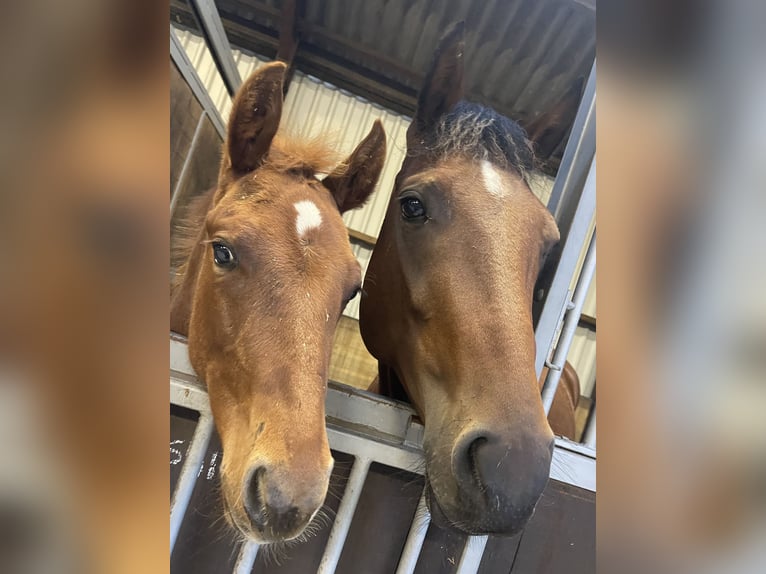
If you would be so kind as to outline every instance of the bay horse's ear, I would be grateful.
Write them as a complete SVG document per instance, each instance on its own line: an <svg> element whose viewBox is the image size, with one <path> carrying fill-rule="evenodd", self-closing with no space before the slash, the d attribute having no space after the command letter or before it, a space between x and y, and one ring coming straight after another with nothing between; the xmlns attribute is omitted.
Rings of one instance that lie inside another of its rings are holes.
<svg viewBox="0 0 766 574"><path fill-rule="evenodd" d="M370 132L346 160L321 182L329 189L333 196L341 213L362 206L374 190L383 167L386 155L386 140L385 133L381 121L376 119Z"/></svg>
<svg viewBox="0 0 766 574"><path fill-rule="evenodd" d="M559 101L549 110L543 113L524 127L529 139L533 143L536 156L542 160L548 159L554 152L559 143L563 139L573 123L576 115L585 81L584 77L580 76Z"/></svg>
<svg viewBox="0 0 766 574"><path fill-rule="evenodd" d="M277 131L281 117L283 101L283 82L287 66L281 62L274 62L257 69L239 89L234 100L228 124L228 130L224 156L221 167L221 178L227 176L230 169L234 176L240 176L255 169L266 154Z"/></svg>
<svg viewBox="0 0 766 574"><path fill-rule="evenodd" d="M441 116L449 112L464 96L464 69L463 58L465 42L464 37L464 22L460 21L453 25L440 41L418 97L416 115L407 131L407 142L410 147L419 143L419 136L429 132L438 122Z"/></svg>

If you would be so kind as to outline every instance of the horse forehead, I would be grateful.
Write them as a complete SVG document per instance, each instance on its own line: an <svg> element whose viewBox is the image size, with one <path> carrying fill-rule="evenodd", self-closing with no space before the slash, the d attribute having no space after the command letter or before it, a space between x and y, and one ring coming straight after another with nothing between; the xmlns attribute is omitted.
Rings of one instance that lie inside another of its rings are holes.
<svg viewBox="0 0 766 574"><path fill-rule="evenodd" d="M480 167L481 178L484 188L490 195L501 198L507 197L510 192L510 187L500 171L500 170L487 160L481 160Z"/></svg>
<svg viewBox="0 0 766 574"><path fill-rule="evenodd" d="M296 212L295 225L296 232L299 238L303 238L312 230L320 228L323 222L322 213L316 202L310 199L302 199L293 203L293 206Z"/></svg>

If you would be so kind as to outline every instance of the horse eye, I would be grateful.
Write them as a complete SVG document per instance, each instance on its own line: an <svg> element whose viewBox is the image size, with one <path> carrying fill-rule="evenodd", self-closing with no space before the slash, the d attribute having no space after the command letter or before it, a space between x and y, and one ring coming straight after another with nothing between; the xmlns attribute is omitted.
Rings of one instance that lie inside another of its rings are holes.
<svg viewBox="0 0 766 574"><path fill-rule="evenodd" d="M421 200L411 196L402 198L400 202L401 211L404 218L410 220L423 219L426 215L426 210Z"/></svg>
<svg viewBox="0 0 766 574"><path fill-rule="evenodd" d="M343 304L343 308L344 308L355 298L357 294L361 292L361 287L357 287L348 295L347 295L345 299Z"/></svg>
<svg viewBox="0 0 766 574"><path fill-rule="evenodd" d="M220 267L227 269L231 269L236 266L236 258L232 250L226 245L217 241L212 243L213 253L215 263Z"/></svg>

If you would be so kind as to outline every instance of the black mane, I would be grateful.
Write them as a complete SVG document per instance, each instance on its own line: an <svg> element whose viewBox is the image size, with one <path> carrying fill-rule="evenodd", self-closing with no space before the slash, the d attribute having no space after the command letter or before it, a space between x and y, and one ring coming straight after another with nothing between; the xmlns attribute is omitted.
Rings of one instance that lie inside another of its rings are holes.
<svg viewBox="0 0 766 574"><path fill-rule="evenodd" d="M505 169L511 169L519 173L524 179L535 168L535 159L531 144L527 138L524 130L518 123L500 114L491 108L462 100L456 104L451 111L443 116L437 126L424 135L424 146L427 152L443 157L454 155L486 160Z"/></svg>

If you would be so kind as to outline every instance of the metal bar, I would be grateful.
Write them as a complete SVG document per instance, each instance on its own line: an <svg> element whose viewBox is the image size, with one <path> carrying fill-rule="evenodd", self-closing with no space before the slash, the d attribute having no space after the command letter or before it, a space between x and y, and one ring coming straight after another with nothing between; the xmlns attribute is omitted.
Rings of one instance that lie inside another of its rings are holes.
<svg viewBox="0 0 766 574"><path fill-rule="evenodd" d="M572 485L596 493L596 453L594 449L582 444L573 442L563 438L557 437L549 477L560 482Z"/></svg>
<svg viewBox="0 0 766 574"><path fill-rule="evenodd" d="M171 58L208 116L221 137L225 139L226 135L225 125L220 114L215 105L210 97L204 84L199 77L194 67L180 42L177 37L172 25L170 27L170 52Z"/></svg>
<svg viewBox="0 0 766 574"><path fill-rule="evenodd" d="M202 130L202 127L207 118L207 113L203 110L198 121L195 131L177 181L172 193L170 204L170 219L172 220L178 201L178 193L191 163L191 159Z"/></svg>
<svg viewBox="0 0 766 574"><path fill-rule="evenodd" d="M190 0L190 4L194 10L198 18L213 58L229 93L233 97L242 82L237 66L232 54L232 50L225 32L220 16L213 0Z"/></svg>
<svg viewBox="0 0 766 574"><path fill-rule="evenodd" d="M371 462L369 458L357 456L355 460L338 510L335 519L317 574L333 574L337 566L354 514Z"/></svg>
<svg viewBox="0 0 766 574"><path fill-rule="evenodd" d="M458 565L455 574L476 574L478 571L487 541L488 536L470 536L467 541L462 554Z"/></svg>
<svg viewBox="0 0 766 574"><path fill-rule="evenodd" d="M359 457L368 457L384 465L405 470L419 474L423 474L424 466L423 454L421 450L413 450L400 445L387 444L386 442L379 442L373 434L360 434L354 429L343 428L343 429L328 427L327 432L331 448Z"/></svg>
<svg viewBox="0 0 766 574"><path fill-rule="evenodd" d="M397 567L396 574L413 574L425 539L430 521L430 514L427 508L424 492L421 496Z"/></svg>
<svg viewBox="0 0 766 574"><path fill-rule="evenodd" d="M544 363L553 345L554 339L559 326L562 310L568 302L568 291L583 249L586 243L595 211L596 201L596 162L593 158L570 228L562 249L560 258L535 330L535 336L537 352L535 364L536 376L540 377Z"/></svg>
<svg viewBox="0 0 766 574"><path fill-rule="evenodd" d="M201 414L190 445L186 455L186 460L181 471L170 505L170 552L172 553L184 516L193 492L199 470L203 463L206 452L213 430L212 416L205 414Z"/></svg>
<svg viewBox="0 0 766 574"><path fill-rule="evenodd" d="M596 405L594 405L592 409L589 417L586 424L583 435L582 442L588 446L594 448L596 447Z"/></svg>
<svg viewBox="0 0 766 574"><path fill-rule="evenodd" d="M596 65L594 60L556 178L548 203L548 209L553 214L559 229L561 240L548 256L548 260L541 271L536 287L536 295L533 305L533 320L536 330L542 321L542 315L549 304L560 310L562 292L555 289L562 289L560 285L554 288L553 283L557 267L564 255L562 250L569 236L592 161L595 156L596 143L595 110L596 86ZM537 371L538 377L543 364L539 361ZM542 350L548 353L548 346ZM550 325L545 325L544 330L548 329Z"/></svg>
<svg viewBox="0 0 766 574"><path fill-rule="evenodd" d="M566 313L561 333L553 357L552 366L549 370L542 391L542 399L546 414L549 413L575 332L579 323L579 319L594 274L596 263L596 232L594 231L591 237L588 249L572 300L572 308Z"/></svg>
<svg viewBox="0 0 766 574"><path fill-rule="evenodd" d="M560 226L563 207L562 199L568 196L579 183L583 181L595 152L595 109L596 87L596 64L594 60L573 125L548 202L548 209L553 214Z"/></svg>
<svg viewBox="0 0 766 574"><path fill-rule="evenodd" d="M233 574L250 574L253 568L254 563L257 557L259 546L256 542L250 541L244 543L241 549L236 563L234 569Z"/></svg>

